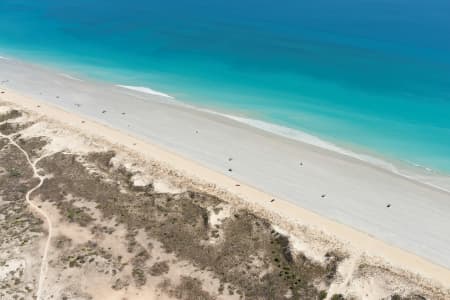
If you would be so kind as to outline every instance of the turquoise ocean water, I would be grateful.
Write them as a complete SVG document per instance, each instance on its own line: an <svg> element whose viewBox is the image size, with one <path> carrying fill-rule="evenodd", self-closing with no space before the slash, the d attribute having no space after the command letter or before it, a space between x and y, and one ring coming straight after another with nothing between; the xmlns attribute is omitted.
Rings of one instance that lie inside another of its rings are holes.
<svg viewBox="0 0 450 300"><path fill-rule="evenodd" d="M187 1L99 0L95 1L27 0L0 0L0 54L60 68L71 74L124 85L145 86L175 96L178 100L214 110L264 121L307 132L342 146L372 152L390 159L399 160L450 173L450 2L446 0L419 1L415 0L323 0L241 1L193 0Z"/></svg>

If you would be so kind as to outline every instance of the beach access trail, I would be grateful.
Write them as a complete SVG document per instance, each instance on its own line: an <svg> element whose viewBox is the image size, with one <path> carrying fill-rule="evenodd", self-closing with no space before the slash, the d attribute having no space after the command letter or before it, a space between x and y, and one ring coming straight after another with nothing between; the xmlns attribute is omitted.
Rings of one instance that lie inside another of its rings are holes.
<svg viewBox="0 0 450 300"><path fill-rule="evenodd" d="M48 254L50 246L52 235L52 223L49 217L45 211L40 208L30 200L30 195L35 191L41 187L45 179L45 175L40 175L36 166L39 161L53 154L47 154L40 157L32 161L28 153L20 146L15 142L12 136L0 133L0 137L8 139L10 144L19 149L24 155L28 163L33 171L33 177L38 178L39 180L38 184L29 190L28 190L26 194L25 199L30 208L39 214L46 222L48 231L44 249L42 256L40 271L38 279L38 285L36 293L36 299L40 300L48 266Z"/></svg>

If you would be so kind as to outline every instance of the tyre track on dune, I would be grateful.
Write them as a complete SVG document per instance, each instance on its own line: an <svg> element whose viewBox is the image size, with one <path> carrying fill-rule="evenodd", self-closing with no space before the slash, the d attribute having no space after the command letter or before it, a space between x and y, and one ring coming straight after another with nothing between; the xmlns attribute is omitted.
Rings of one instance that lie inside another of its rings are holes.
<svg viewBox="0 0 450 300"><path fill-rule="evenodd" d="M40 208L30 200L30 195L35 191L41 187L45 179L45 176L38 173L36 166L38 162L47 157L53 155L53 153L44 155L38 158L33 162L30 157L28 153L19 145L18 145L10 135L5 135L0 133L0 136L9 140L9 143L19 149L25 156L28 163L32 168L33 172L33 177L39 179L39 183L31 189L27 191L25 198L28 205L40 215L44 218L47 223L48 227L48 236L45 244L44 253L43 253L38 281L38 288L36 292L36 300L41 300L42 287L47 273L48 261L48 253L52 236L52 223L48 215Z"/></svg>

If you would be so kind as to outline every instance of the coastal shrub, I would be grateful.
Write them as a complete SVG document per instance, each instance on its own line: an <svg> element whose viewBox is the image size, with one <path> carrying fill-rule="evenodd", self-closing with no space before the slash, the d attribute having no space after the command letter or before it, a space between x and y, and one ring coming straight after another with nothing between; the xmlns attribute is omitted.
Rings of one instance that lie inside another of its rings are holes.
<svg viewBox="0 0 450 300"><path fill-rule="evenodd" d="M323 290L319 292L319 300L322 300L326 298L327 296L327 292Z"/></svg>

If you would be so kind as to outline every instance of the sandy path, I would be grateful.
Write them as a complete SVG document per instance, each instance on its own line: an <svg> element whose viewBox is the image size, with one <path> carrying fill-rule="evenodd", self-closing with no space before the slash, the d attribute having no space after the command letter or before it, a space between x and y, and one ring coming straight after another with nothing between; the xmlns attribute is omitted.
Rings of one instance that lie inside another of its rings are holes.
<svg viewBox="0 0 450 300"><path fill-rule="evenodd" d="M39 300L41 299L42 288L45 278L47 271L48 264L47 260L48 256L48 252L50 247L50 243L52 236L52 225L51 221L49 217L46 213L30 200L30 195L35 191L41 187L45 179L45 176L39 175L38 171L36 167L37 163L44 158L49 156L53 154L47 154L40 157L33 162L31 160L27 152L15 142L11 136L4 135L0 133L1 137L8 139L10 143L19 149L25 156L29 164L33 170L33 177L39 178L39 183L31 189L26 193L26 201L30 207L43 217L46 221L48 226L48 236L46 242L42 259L40 271L38 284L38 288L36 294L36 299Z"/></svg>

